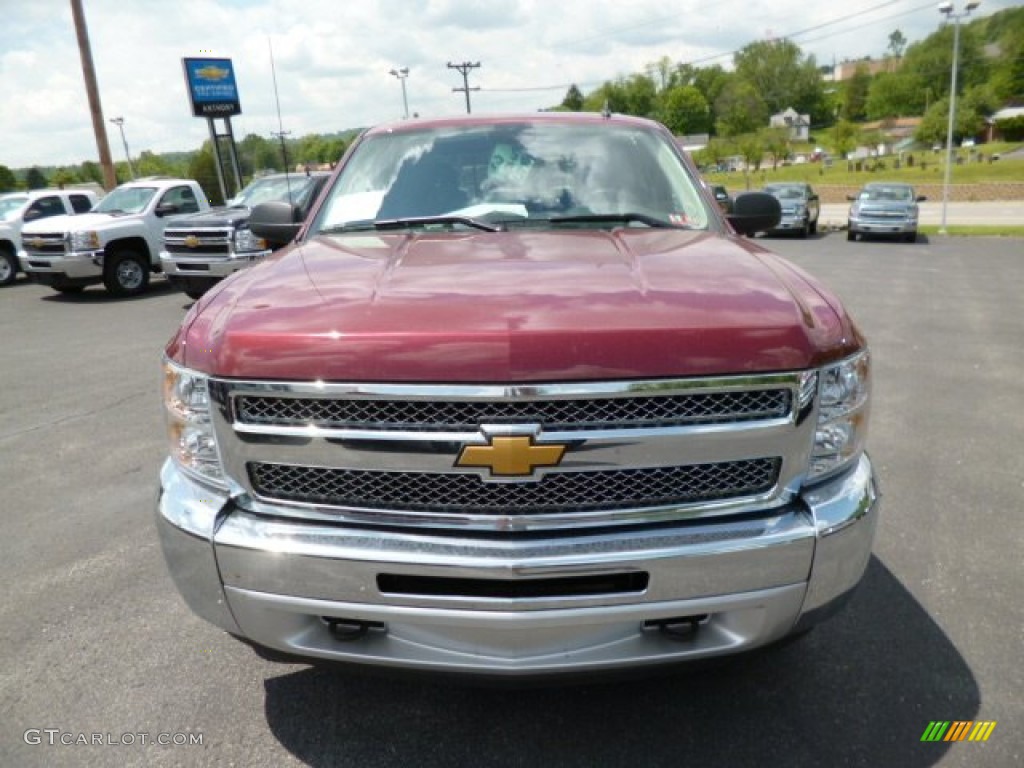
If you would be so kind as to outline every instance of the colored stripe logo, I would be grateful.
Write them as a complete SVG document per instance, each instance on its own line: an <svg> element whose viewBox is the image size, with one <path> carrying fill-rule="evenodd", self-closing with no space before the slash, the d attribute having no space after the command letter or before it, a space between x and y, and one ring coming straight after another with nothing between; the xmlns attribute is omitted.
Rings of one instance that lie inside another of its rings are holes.
<svg viewBox="0 0 1024 768"><path fill-rule="evenodd" d="M930 721L921 738L921 742L937 742L941 741L948 742L971 741L983 742L988 740L998 721Z"/></svg>

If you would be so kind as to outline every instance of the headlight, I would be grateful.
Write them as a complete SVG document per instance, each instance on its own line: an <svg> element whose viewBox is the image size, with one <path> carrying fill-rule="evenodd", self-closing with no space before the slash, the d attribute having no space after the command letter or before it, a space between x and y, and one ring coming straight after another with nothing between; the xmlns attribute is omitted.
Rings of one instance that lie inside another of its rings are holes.
<svg viewBox="0 0 1024 768"><path fill-rule="evenodd" d="M798 216L802 216L806 210L806 205L797 203L794 207L794 215Z"/></svg>
<svg viewBox="0 0 1024 768"><path fill-rule="evenodd" d="M266 249L267 245L265 240L254 235L250 229L243 228L236 231L234 239L235 247L236 252L246 252L261 251Z"/></svg>
<svg viewBox="0 0 1024 768"><path fill-rule="evenodd" d="M163 368L163 396L171 457L180 468L199 479L222 487L226 484L212 423L207 377L165 360Z"/></svg>
<svg viewBox="0 0 1024 768"><path fill-rule="evenodd" d="M867 432L870 398L870 361L869 354L866 350L850 358L821 370L818 380L819 411L808 479L816 479L843 469L857 459L863 450Z"/></svg>
<svg viewBox="0 0 1024 768"><path fill-rule="evenodd" d="M75 251L88 250L97 250L101 248L99 236L97 231L78 231L70 233L70 242L71 250Z"/></svg>

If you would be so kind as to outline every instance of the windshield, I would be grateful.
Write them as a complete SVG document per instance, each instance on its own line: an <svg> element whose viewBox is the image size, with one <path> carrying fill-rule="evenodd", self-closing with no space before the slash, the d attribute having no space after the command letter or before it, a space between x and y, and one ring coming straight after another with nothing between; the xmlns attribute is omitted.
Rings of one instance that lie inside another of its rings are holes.
<svg viewBox="0 0 1024 768"><path fill-rule="evenodd" d="M19 210L24 206L28 199L27 195L7 195L0 198L0 220L12 220L16 217Z"/></svg>
<svg viewBox="0 0 1024 768"><path fill-rule="evenodd" d="M366 227L376 222L417 221L422 225L461 227L469 217L504 226L681 226L706 229L710 220L697 185L668 139L646 127L615 125L535 122L429 128L371 135L355 148L312 226L312 232Z"/></svg>
<svg viewBox="0 0 1024 768"><path fill-rule="evenodd" d="M802 199L804 195L803 187L773 185L766 186L764 190L779 199Z"/></svg>
<svg viewBox="0 0 1024 768"><path fill-rule="evenodd" d="M860 200L877 201L910 202L914 201L914 195L912 189L907 187L890 187L875 187L865 188L860 195Z"/></svg>
<svg viewBox="0 0 1024 768"><path fill-rule="evenodd" d="M312 176L295 175L288 178L281 176L266 177L254 180L225 204L229 207L242 207L251 208L261 203L279 201L290 202L301 207L305 205L315 184Z"/></svg>
<svg viewBox="0 0 1024 768"><path fill-rule="evenodd" d="M132 214L142 212L157 192L156 188L148 187L135 187L125 188L115 188L99 202L91 211L101 213L128 213Z"/></svg>

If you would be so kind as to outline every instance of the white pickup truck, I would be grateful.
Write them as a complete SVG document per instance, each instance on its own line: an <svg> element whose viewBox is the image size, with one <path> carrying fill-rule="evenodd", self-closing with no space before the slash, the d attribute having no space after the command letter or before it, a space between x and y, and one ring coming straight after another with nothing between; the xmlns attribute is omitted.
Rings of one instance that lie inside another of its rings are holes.
<svg viewBox="0 0 1024 768"><path fill-rule="evenodd" d="M89 211L98 201L98 196L90 190L37 189L0 195L0 286L15 282L19 269L18 253L21 249L21 232L26 223L56 216L75 215Z"/></svg>
<svg viewBox="0 0 1024 768"><path fill-rule="evenodd" d="M161 271L159 256L163 228L176 215L210 210L209 201L199 184L193 180L153 177L122 184L111 192L87 215L61 216L25 225L22 232L22 249L19 253L22 268L34 281L65 293L79 292L89 285L101 283L115 296L131 296L143 292L148 285L151 273Z"/></svg>

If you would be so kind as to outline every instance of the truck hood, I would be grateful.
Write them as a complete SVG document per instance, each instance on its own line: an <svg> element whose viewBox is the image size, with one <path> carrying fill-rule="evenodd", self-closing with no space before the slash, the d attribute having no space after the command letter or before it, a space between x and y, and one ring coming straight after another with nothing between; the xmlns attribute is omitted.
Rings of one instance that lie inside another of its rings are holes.
<svg viewBox="0 0 1024 768"><path fill-rule="evenodd" d="M249 221L251 213L250 209L243 207L238 208L224 208L176 216L169 220L168 230L173 229L215 227L235 227L241 222Z"/></svg>
<svg viewBox="0 0 1024 768"><path fill-rule="evenodd" d="M126 217L118 217L105 213L87 213L73 215L59 215L27 223L22 230L23 237L36 233L45 233L79 231L95 228L106 225L113 220ZM127 218L137 218L133 216Z"/></svg>
<svg viewBox="0 0 1024 768"><path fill-rule="evenodd" d="M613 231L377 234L319 237L293 247L222 283L199 302L167 349L169 356L195 369L222 376L267 379L402 382L499 382L622 379L795 370L816 366L859 348L863 343L836 299L797 269L744 239L683 230L620 229Z"/></svg>

